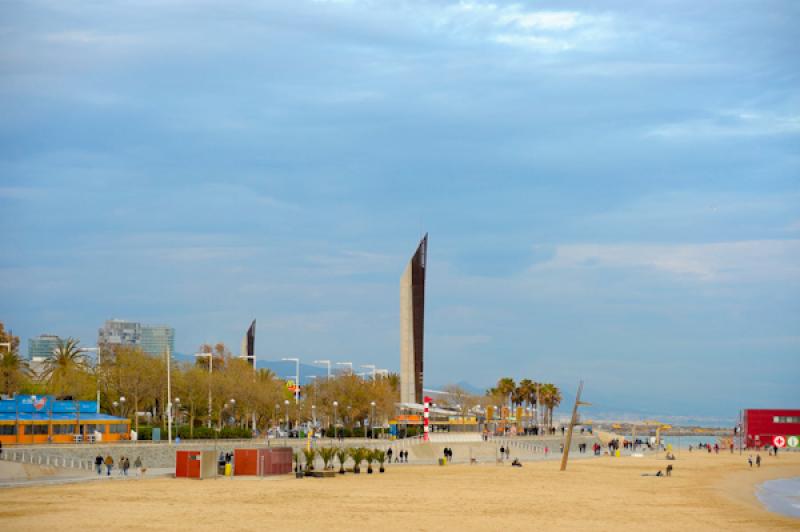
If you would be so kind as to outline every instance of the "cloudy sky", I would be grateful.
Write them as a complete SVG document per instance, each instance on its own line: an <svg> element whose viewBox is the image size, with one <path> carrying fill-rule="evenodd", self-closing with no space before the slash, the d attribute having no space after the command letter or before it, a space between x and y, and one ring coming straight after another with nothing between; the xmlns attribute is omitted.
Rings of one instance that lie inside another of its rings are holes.
<svg viewBox="0 0 800 532"><path fill-rule="evenodd" d="M552 381L572 389L581 377L597 407L732 418L742 406L797 406L800 369L800 84L798 75L800 4L792 1L547 2L419 1L62 1L1 2L0 31L0 318L24 340L47 331L94 345L98 326L113 317L173 325L178 350L189 354L203 342L222 341L236 347L250 320L257 317L259 357L329 358L399 368L399 278L421 235L430 232L426 342L426 385L464 381L483 387L506 375Z"/></svg>

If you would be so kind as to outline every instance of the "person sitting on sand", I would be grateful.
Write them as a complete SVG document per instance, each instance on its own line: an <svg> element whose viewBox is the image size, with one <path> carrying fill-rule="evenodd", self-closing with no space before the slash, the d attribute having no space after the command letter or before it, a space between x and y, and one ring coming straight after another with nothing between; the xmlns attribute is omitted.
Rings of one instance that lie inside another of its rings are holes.
<svg viewBox="0 0 800 532"><path fill-rule="evenodd" d="M512 464L511 465L515 467L522 467L522 465L518 458L515 458L512 462Z"/></svg>

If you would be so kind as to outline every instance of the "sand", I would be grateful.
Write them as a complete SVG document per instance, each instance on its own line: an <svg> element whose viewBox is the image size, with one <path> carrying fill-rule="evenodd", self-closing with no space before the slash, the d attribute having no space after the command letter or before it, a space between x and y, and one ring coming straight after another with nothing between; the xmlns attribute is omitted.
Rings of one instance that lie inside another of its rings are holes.
<svg viewBox="0 0 800 532"><path fill-rule="evenodd" d="M655 458L602 458L572 462L567 473L558 472L558 461L530 463L519 469L507 465L389 466L387 474L351 474L333 479L281 479L225 478L216 480L152 479L140 481L97 481L80 484L0 489L0 530L96 530L146 528L177 530L256 530L281 525L301 530L346 529L354 528L388 530L616 530L624 529L670 530L800 530L800 521L771 513L762 508L754 494L756 484L772 478L800 476L800 453L785 453L777 459L764 455L761 469L748 469L746 456L682 452L674 463ZM672 478L642 477L641 473L662 470L669 462L676 467Z"/></svg>

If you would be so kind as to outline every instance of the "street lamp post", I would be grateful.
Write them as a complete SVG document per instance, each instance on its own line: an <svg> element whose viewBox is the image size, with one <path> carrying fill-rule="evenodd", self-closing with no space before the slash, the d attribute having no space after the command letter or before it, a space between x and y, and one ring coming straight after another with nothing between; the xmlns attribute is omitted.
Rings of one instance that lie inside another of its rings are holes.
<svg viewBox="0 0 800 532"><path fill-rule="evenodd" d="M338 401L334 401L333 403L334 411L334 418L333 422L334 428L334 433L335 439L338 439L338 420L337 415Z"/></svg>
<svg viewBox="0 0 800 532"><path fill-rule="evenodd" d="M312 405L311 407L312 411L312 425L315 429L316 427L316 405Z"/></svg>
<svg viewBox="0 0 800 532"><path fill-rule="evenodd" d="M211 381L211 376L213 372L213 353L197 353L193 355L196 357L209 357L209 374L208 407L208 419L207 424L208 428L211 428L212 406Z"/></svg>
<svg viewBox="0 0 800 532"><path fill-rule="evenodd" d="M371 439L374 439L374 424L375 408L376 404L373 400L370 404L371 404L370 426L370 435Z"/></svg>
<svg viewBox="0 0 800 532"><path fill-rule="evenodd" d="M173 401L175 405L175 408L177 412L177 415L175 419L175 427L176 437L178 437L179 428L180 408L180 398L176 397Z"/></svg>
<svg viewBox="0 0 800 532"><path fill-rule="evenodd" d="M289 401L287 398L284 402L286 409L286 423L285 442L285 446L286 444L286 437L288 437L289 429Z"/></svg>
<svg viewBox="0 0 800 532"><path fill-rule="evenodd" d="M295 362L296 366L295 381L295 403L297 404L299 401L300 374L299 366L300 362L299 358L282 358L283 361L291 361Z"/></svg>

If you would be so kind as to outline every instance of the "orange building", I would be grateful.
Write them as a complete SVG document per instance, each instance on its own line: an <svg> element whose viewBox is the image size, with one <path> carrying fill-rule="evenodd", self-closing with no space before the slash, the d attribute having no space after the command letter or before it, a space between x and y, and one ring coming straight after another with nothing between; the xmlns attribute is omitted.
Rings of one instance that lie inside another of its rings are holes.
<svg viewBox="0 0 800 532"><path fill-rule="evenodd" d="M100 413L96 401L86 401L56 400L50 396L23 396L19 395L11 399L0 400L0 441L3 445L49 443L71 443L126 440L130 438L130 421L126 418L118 417Z"/></svg>

